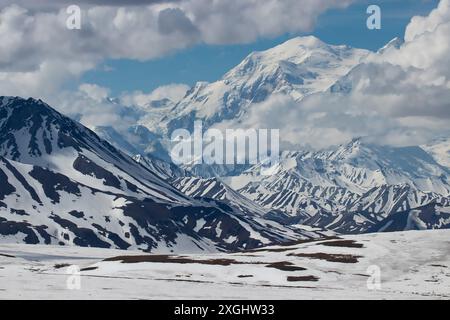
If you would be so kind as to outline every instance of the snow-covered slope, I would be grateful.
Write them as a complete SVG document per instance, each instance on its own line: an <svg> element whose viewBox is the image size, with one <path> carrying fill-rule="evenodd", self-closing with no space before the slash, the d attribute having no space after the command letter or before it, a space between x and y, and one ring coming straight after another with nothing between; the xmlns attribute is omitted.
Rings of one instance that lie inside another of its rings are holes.
<svg viewBox="0 0 450 320"><path fill-rule="evenodd" d="M88 129L57 112L40 100L0 97L0 172L2 183L0 187L0 241L107 247L163 252L174 251L198 251L235 250L282 242L304 237L288 228L262 219L254 220L249 216L217 201L211 200L194 199L185 195L152 171L116 149Z"/></svg>
<svg viewBox="0 0 450 320"><path fill-rule="evenodd" d="M144 105L138 106L138 108L144 112L144 116L141 117L138 124L144 126L154 132L160 131L156 129L161 127L161 120L167 116L175 106L178 101L172 101L169 99L164 99L162 100L152 101Z"/></svg>
<svg viewBox="0 0 450 320"><path fill-rule="evenodd" d="M132 157L135 161L156 174L161 178L166 181L172 181L177 178L182 177L190 176L191 173L177 166L170 162L168 162L149 156L144 156L140 154L137 154Z"/></svg>
<svg viewBox="0 0 450 320"><path fill-rule="evenodd" d="M439 164L446 167L450 169L450 138L441 138L429 144L421 146L421 148L428 152Z"/></svg>
<svg viewBox="0 0 450 320"><path fill-rule="evenodd" d="M174 255L166 256L90 248L39 246L0 244L0 275L1 281L0 299L161 299L215 299L219 300L278 299L282 300L299 299L450 299L450 230L434 230L349 236L333 239L266 248L261 250L231 254ZM74 284L70 277L75 267L81 269L80 290L69 290L67 284Z"/></svg>

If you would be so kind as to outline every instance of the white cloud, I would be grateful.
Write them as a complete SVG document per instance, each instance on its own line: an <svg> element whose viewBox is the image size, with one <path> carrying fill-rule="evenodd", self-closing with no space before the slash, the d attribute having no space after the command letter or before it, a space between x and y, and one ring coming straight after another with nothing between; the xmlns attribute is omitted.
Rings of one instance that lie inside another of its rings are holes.
<svg viewBox="0 0 450 320"><path fill-rule="evenodd" d="M450 12L448 9L450 5L450 0L441 0L437 8L431 12L428 16L416 16L412 18L409 24L406 29L405 36L405 41L409 42L414 40L417 37L422 35L427 32L434 32L439 25L443 23L447 23L450 19Z"/></svg>
<svg viewBox="0 0 450 320"><path fill-rule="evenodd" d="M88 97L98 102L99 102L103 101L109 97L110 91L108 88L102 87L95 84L90 84L84 83L86 84L81 84L79 87L79 91L83 93Z"/></svg>
<svg viewBox="0 0 450 320"><path fill-rule="evenodd" d="M318 16L329 8L344 7L350 4L353 0L285 0L281 1L273 0L236 0L220 1L198 0L188 0L180 2L180 6L193 21L202 34L202 40L208 43L215 43L219 44L248 42L253 41L260 37L274 36L288 32L308 31L312 29Z"/></svg>
<svg viewBox="0 0 450 320"><path fill-rule="evenodd" d="M251 42L259 37L273 36L288 32L306 31L311 29L318 15L330 8L347 6L352 0L307 0L303 1L291 0L280 1L272 0L240 0L220 1L198 0L170 1L132 1L133 6L117 7L118 1L109 1L100 6L100 1L86 0L82 9L82 30L67 30L66 25L67 14L64 6L55 7L55 1L42 1L42 8L37 4L30 5L23 1L18 5L0 6L0 42L2 46L0 53L0 86L6 94L32 95L38 97L47 98L68 80L77 78L85 72L92 69L104 60L125 58L129 59L146 60L157 58L176 50L182 49L200 43L221 44ZM12 2L3 0L1 4L9 4Z"/></svg>
<svg viewBox="0 0 450 320"><path fill-rule="evenodd" d="M98 86L87 84L81 85L78 91L64 91L52 97L48 102L53 107L81 123L91 129L102 126L110 126L120 132L125 132L131 126L136 124L138 120L142 115L136 108L124 106L116 101L111 100L106 98L107 89Z"/></svg>
<svg viewBox="0 0 450 320"><path fill-rule="evenodd" d="M138 91L131 93L124 93L119 99L126 105L130 105L145 106L152 101L157 101L161 100L168 99L173 102L177 102L182 99L190 88L188 85L182 84L171 84L167 85L161 86L149 93L143 93L142 91Z"/></svg>
<svg viewBox="0 0 450 320"><path fill-rule="evenodd" d="M10 72L0 71L0 86L1 94L13 96L14 95L26 97L31 97L49 99L59 92L62 84L78 76L95 65L89 63L83 64L78 61L63 61L55 59L51 61L44 61L33 70L25 71L18 71Z"/></svg>

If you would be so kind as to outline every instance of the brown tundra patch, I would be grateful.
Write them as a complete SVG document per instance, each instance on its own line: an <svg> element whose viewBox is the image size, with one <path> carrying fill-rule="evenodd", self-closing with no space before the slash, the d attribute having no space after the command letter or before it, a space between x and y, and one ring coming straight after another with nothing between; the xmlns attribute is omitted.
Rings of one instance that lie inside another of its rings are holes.
<svg viewBox="0 0 450 320"><path fill-rule="evenodd" d="M143 263L147 262L152 263L163 263L186 264L195 264L212 265L229 266L235 264L246 264L232 259L219 259L197 260L185 257L179 257L167 255L140 255L138 256L119 256L106 259L102 261L119 261L122 263Z"/></svg>
<svg viewBox="0 0 450 320"><path fill-rule="evenodd" d="M288 282L299 282L304 281L311 282L315 282L319 281L319 278L314 276L288 276L287 279Z"/></svg>
<svg viewBox="0 0 450 320"><path fill-rule="evenodd" d="M356 241L352 240L337 240L339 241L335 241L320 243L321 245L335 247L358 248L362 248L364 247L363 244L357 243Z"/></svg>
<svg viewBox="0 0 450 320"><path fill-rule="evenodd" d="M345 254L337 254L317 253L292 253L288 255L291 256L307 258L324 260L329 262L344 263L355 263L359 262L357 258L362 258L361 256L357 256Z"/></svg>
<svg viewBox="0 0 450 320"><path fill-rule="evenodd" d="M277 263L272 263L266 266L266 267L270 268L274 268L283 271L287 271L291 272L296 271L303 271L308 270L302 267L295 266L293 263L289 262L275 262Z"/></svg>

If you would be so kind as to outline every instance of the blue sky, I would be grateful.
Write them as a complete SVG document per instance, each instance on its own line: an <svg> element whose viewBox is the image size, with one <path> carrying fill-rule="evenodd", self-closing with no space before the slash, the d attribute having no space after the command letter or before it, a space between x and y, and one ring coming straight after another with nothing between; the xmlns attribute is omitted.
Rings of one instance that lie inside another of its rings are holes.
<svg viewBox="0 0 450 320"><path fill-rule="evenodd" d="M272 39L261 39L253 43L242 45L214 46L208 45L198 45L161 58L145 62L141 62L130 60L110 60L105 62L102 67L87 73L80 79L78 83L93 83L110 88L113 96L125 91L138 91L149 92L162 85L174 83L183 83L191 85L198 81L213 81L218 79L226 72L237 64L251 52L270 48L293 37L306 34L302 34L288 34ZM396 36L403 36L405 28L412 16L427 14L438 5L439 0L362 0L355 4L343 10L331 10L319 17L315 29L309 32L330 44L345 44L356 47L376 50ZM382 30L367 30L366 25L367 16L366 11L369 4L378 4L382 10Z"/></svg>

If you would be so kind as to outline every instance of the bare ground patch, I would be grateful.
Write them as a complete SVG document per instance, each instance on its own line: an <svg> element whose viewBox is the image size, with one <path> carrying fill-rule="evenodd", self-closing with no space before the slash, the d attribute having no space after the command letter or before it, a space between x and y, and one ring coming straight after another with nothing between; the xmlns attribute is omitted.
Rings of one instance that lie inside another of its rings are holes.
<svg viewBox="0 0 450 320"><path fill-rule="evenodd" d="M336 240L338 241L333 241L320 243L321 245L335 247L358 248L363 248L364 246L365 245L355 242L357 241L351 240Z"/></svg>
<svg viewBox="0 0 450 320"><path fill-rule="evenodd" d="M287 271L291 272L296 271L303 271L307 270L306 268L295 266L293 263L289 262L274 262L276 263L272 263L266 266L268 268L274 268L283 271Z"/></svg>
<svg viewBox="0 0 450 320"><path fill-rule="evenodd" d="M314 276L288 276L287 279L288 282L303 282L301 281L308 282L315 282L319 281L319 278Z"/></svg>
<svg viewBox="0 0 450 320"><path fill-rule="evenodd" d="M295 241L290 241L285 243L281 245L280 244L281 248L264 248L256 249L245 251L246 252L283 252L296 250L298 248L292 247L294 246L304 244L322 242L320 241L338 240L343 239L336 236L332 236L330 237L325 237L318 239L299 240Z"/></svg>
<svg viewBox="0 0 450 320"><path fill-rule="evenodd" d="M87 268L83 268L79 271L93 271L98 269L98 267L85 267Z"/></svg>
<svg viewBox="0 0 450 320"><path fill-rule="evenodd" d="M167 255L140 255L138 256L119 256L106 259L102 261L119 261L122 263L142 263L146 262L153 263L163 263L186 264L193 264L214 265L227 266L239 264L252 264L250 263L245 263L237 261L233 259L216 259L198 260L185 257L179 257Z"/></svg>
<svg viewBox="0 0 450 320"><path fill-rule="evenodd" d="M357 263L359 258L363 258L360 256L351 255L345 254L337 254L317 253L292 253L287 256L291 256L307 258L323 260L330 262L343 263Z"/></svg>
<svg viewBox="0 0 450 320"><path fill-rule="evenodd" d="M431 264L432 267L445 268L449 268L447 266L443 265L435 264Z"/></svg>
<svg viewBox="0 0 450 320"><path fill-rule="evenodd" d="M285 247L287 248L276 248L258 249L250 251L246 251L249 252L273 252L278 253L282 252L293 251L297 249L298 248Z"/></svg>

